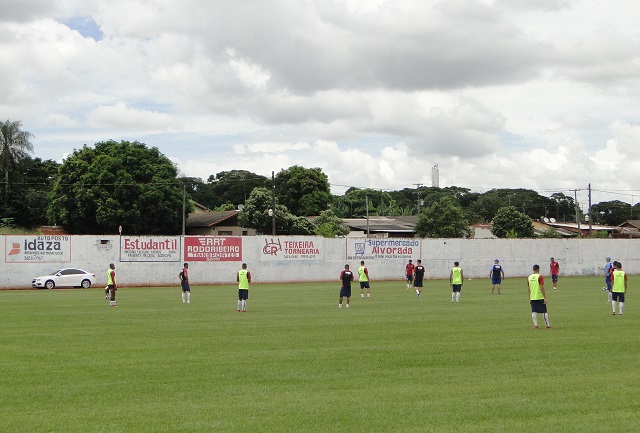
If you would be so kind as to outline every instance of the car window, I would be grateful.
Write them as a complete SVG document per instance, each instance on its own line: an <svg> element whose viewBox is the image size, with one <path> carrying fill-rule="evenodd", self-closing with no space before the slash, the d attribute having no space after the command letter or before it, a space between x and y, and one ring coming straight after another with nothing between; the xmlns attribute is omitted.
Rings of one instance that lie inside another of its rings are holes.
<svg viewBox="0 0 640 433"><path fill-rule="evenodd" d="M49 275L56 275L62 271L59 269L57 270L56 270L48 274Z"/></svg>
<svg viewBox="0 0 640 433"><path fill-rule="evenodd" d="M62 269L61 275L73 275L79 274L83 273L81 272L77 269L64 269L63 271Z"/></svg>

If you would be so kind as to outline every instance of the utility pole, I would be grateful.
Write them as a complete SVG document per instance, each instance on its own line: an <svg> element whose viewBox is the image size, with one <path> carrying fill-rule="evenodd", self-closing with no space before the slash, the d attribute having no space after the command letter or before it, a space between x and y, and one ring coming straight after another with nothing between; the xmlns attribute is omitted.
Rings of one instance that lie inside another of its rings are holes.
<svg viewBox="0 0 640 433"><path fill-rule="evenodd" d="M370 233L369 224L369 212L368 197L369 196L365 195L365 200L366 214L367 226L366 224L367 230L367 236L368 238Z"/></svg>
<svg viewBox="0 0 640 433"><path fill-rule="evenodd" d="M417 209L418 217L420 214L420 208L421 204L420 193L420 187L424 184L420 183L414 183L411 185L415 185L417 190L416 195L417 193Z"/></svg>
<svg viewBox="0 0 640 433"><path fill-rule="evenodd" d="M183 238L185 236L186 228L186 184L183 184L183 193L182 214L182 234Z"/></svg>
<svg viewBox="0 0 640 433"><path fill-rule="evenodd" d="M275 178L274 171L272 171L272 186L271 190L272 200L272 236L276 236L276 216L275 195Z"/></svg>
<svg viewBox="0 0 640 433"><path fill-rule="evenodd" d="M588 213L589 233L589 237L593 236L592 235L592 227L591 208L592 203L591 196L591 186L589 182L588 187Z"/></svg>
<svg viewBox="0 0 640 433"><path fill-rule="evenodd" d="M579 207L577 199L577 191L580 191L580 189L571 189L569 190L574 192L575 210L576 214L575 218L576 220L578 231L578 238L582 237L581 236L581 230L579 214Z"/></svg>

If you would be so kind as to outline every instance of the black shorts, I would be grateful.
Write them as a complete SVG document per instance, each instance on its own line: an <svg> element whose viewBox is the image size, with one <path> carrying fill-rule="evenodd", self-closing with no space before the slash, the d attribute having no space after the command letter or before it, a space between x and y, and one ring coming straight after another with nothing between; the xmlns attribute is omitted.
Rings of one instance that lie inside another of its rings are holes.
<svg viewBox="0 0 640 433"><path fill-rule="evenodd" d="M418 279L417 277L414 281L414 287L423 287L423 279Z"/></svg>
<svg viewBox="0 0 640 433"><path fill-rule="evenodd" d="M413 280L413 276L411 275L406 275L406 279L408 282L412 282Z"/></svg>
<svg viewBox="0 0 640 433"><path fill-rule="evenodd" d="M360 288L362 289L366 288L369 289L370 287L369 282L367 281L363 282L360 282Z"/></svg>
<svg viewBox="0 0 640 433"><path fill-rule="evenodd" d="M532 300L530 301L532 312L535 313L547 313L547 309L546 304L543 300Z"/></svg>
<svg viewBox="0 0 640 433"><path fill-rule="evenodd" d="M346 287L341 287L340 292L340 298L345 297L351 297L351 287L345 288Z"/></svg>
<svg viewBox="0 0 640 433"><path fill-rule="evenodd" d="M190 292L190 286L188 282L182 281L181 283L183 293L184 292Z"/></svg>
<svg viewBox="0 0 640 433"><path fill-rule="evenodd" d="M611 292L612 296L612 300L618 302L625 302L625 293L623 292Z"/></svg>
<svg viewBox="0 0 640 433"><path fill-rule="evenodd" d="M461 292L462 284L452 284L452 291L455 292Z"/></svg>
<svg viewBox="0 0 640 433"><path fill-rule="evenodd" d="M249 296L249 294L248 289L240 289L239 288L238 293L239 300L247 300Z"/></svg>
<svg viewBox="0 0 640 433"><path fill-rule="evenodd" d="M558 280L558 274L553 274L551 275L552 279L552 282L557 282Z"/></svg>

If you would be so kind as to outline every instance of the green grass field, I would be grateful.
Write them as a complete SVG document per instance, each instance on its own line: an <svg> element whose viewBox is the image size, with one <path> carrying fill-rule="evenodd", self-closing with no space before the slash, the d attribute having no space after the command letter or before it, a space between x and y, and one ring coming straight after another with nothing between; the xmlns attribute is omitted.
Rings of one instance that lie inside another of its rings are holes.
<svg viewBox="0 0 640 433"><path fill-rule="evenodd" d="M118 308L109 308L101 290L0 291L0 432L546 432L640 432L640 314L632 276L624 316L612 316L599 277L561 278L558 292L548 291L548 306L552 329L533 330L524 278L504 280L502 296L490 295L489 279L465 281L460 305L451 303L448 281L428 281L420 299L400 281L372 283L372 299L361 299L356 289L349 309L337 307L339 283L252 285L247 314L236 313L237 288L231 286L193 287L192 305L181 304L180 288L123 288L118 291Z"/></svg>

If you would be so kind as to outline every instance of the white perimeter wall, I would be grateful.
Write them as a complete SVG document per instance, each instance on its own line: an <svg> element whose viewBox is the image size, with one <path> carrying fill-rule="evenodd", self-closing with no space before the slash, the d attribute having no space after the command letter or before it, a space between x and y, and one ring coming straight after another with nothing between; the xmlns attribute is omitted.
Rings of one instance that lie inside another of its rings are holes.
<svg viewBox="0 0 640 433"><path fill-rule="evenodd" d="M255 282L336 281L345 263L349 263L353 271L357 270L360 260L364 259L372 280L400 280L404 278L404 267L410 257L415 262L421 258L429 279L447 279L454 261L459 261L466 277L487 278L495 257L501 260L507 278L529 275L533 264L540 264L543 276L549 273L548 260L553 256L560 264L561 275L601 275L607 255L622 262L625 270L631 274L640 273L640 240L622 239L534 239L473 239L401 239L347 238L327 239L318 237L260 236L231 237L191 236L182 237L70 236L26 236L4 235L4 259L1 263L0 288L17 288L30 287L32 278L63 267L78 267L97 274L99 287L105 287L107 266L112 262L116 265L118 284L124 286L179 285L178 274L184 261L189 262L190 280L193 285L233 284L242 262L246 262Z"/></svg>

